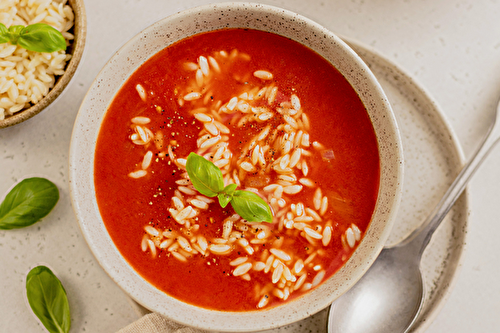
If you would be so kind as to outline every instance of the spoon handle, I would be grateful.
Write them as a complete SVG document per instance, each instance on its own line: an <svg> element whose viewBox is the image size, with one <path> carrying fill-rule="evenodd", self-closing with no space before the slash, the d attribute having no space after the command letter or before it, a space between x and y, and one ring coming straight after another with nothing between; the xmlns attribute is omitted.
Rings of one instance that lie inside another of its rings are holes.
<svg viewBox="0 0 500 333"><path fill-rule="evenodd" d="M433 234L461 194L472 176L500 140L500 123L499 119L500 109L500 103L497 107L497 111L493 122L479 147L472 157L455 179L448 190L429 216L425 220L421 227L412 232L405 240L396 246L408 246L414 248L421 256L429 242Z"/></svg>

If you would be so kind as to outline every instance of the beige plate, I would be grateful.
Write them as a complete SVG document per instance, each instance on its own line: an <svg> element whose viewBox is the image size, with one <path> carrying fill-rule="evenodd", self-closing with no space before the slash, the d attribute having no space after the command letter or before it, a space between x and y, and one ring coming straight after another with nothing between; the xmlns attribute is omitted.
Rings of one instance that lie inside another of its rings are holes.
<svg viewBox="0 0 500 333"><path fill-rule="evenodd" d="M437 203L460 170L464 159L459 143L449 125L444 118L439 108L427 92L418 85L414 80L395 65L376 52L354 41L343 38L363 59L369 66L381 84L391 103L399 124L403 142L405 161L404 191L398 216L388 243L393 244L402 239L421 222ZM468 215L468 202L466 193L458 201L448 215L424 254L422 268L427 292L423 311L411 333L423 333L437 315L444 304L454 284L464 249ZM269 333L273 332L301 333L305 331L312 333L323 333L327 331L327 309L302 321L277 329L265 331ZM142 315L149 312L133 301L138 314Z"/></svg>

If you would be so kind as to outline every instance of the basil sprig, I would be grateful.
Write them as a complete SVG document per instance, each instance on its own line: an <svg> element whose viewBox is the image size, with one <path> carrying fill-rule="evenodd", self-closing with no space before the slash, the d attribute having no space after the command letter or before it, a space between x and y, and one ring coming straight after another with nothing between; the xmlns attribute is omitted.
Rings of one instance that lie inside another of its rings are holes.
<svg viewBox="0 0 500 333"><path fill-rule="evenodd" d="M36 23L25 27L21 25L10 26L8 29L4 24L0 23L0 43L5 43L9 42L14 45L18 45L30 51L51 53L57 51L66 49L66 42L62 34L56 28L44 23Z"/></svg>
<svg viewBox="0 0 500 333"><path fill-rule="evenodd" d="M65 290L61 282L53 273L50 269L45 266L37 266L28 273L26 281L26 291L29 304L34 313L45 327L51 333L66 333L70 331L71 322L69 304Z"/></svg>
<svg viewBox="0 0 500 333"><path fill-rule="evenodd" d="M33 224L48 214L53 209L59 198L59 192L55 184L46 179L34 177L25 179L16 185L7 195L4 200L0 205L0 228L5 230L25 227Z"/></svg>
<svg viewBox="0 0 500 333"><path fill-rule="evenodd" d="M191 181L196 189L202 194L209 197L213 197L217 196L220 204L224 209L229 202L236 213L249 222L272 222L272 213L270 207L263 199L253 192L241 190L236 190L237 184L230 184L225 187L224 186L222 173L219 168L212 163L201 156L194 153L190 153L187 159L186 168Z"/></svg>
<svg viewBox="0 0 500 333"><path fill-rule="evenodd" d="M225 208L231 201L235 192L237 185L235 184L229 184L224 188L222 192L220 192L217 196L220 204L222 208Z"/></svg>

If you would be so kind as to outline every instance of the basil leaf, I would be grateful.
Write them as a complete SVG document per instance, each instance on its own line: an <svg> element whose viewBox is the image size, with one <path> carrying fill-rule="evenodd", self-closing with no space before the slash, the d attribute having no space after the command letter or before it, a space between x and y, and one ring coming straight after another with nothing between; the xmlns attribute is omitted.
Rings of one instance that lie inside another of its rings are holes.
<svg viewBox="0 0 500 333"><path fill-rule="evenodd" d="M225 208L230 201L232 200L233 194L234 193L237 186L236 184L229 184L224 188L222 192L218 194L218 197L219 203L223 209L224 208Z"/></svg>
<svg viewBox="0 0 500 333"><path fill-rule="evenodd" d="M26 27L20 32L17 44L28 50L38 52L45 52L49 53L60 50L66 50L66 41L59 31L51 26L43 23L36 23Z"/></svg>
<svg viewBox="0 0 500 333"><path fill-rule="evenodd" d="M250 222L267 222L272 223L272 213L267 203L259 196L252 192L239 190L234 192L231 202L231 204L236 213L246 220Z"/></svg>
<svg viewBox="0 0 500 333"><path fill-rule="evenodd" d="M26 281L26 291L29 304L34 313L45 327L51 333L65 333L69 332L71 324L70 310L66 292L61 282L53 273L50 269L44 266L37 266L28 273Z"/></svg>
<svg viewBox="0 0 500 333"><path fill-rule="evenodd" d="M21 31L24 29L24 26L20 25L17 25L9 27L8 31L8 35L10 43L14 45L16 45Z"/></svg>
<svg viewBox="0 0 500 333"><path fill-rule="evenodd" d="M212 163L201 156L194 153L190 153L187 159L186 168L191 181L195 188L202 194L209 197L214 197L223 190L224 186L222 173L219 168Z"/></svg>
<svg viewBox="0 0 500 333"><path fill-rule="evenodd" d="M59 198L59 192L56 186L48 180L43 178L28 178L19 183L9 192L0 206L0 228L5 230L30 226L48 214L56 204Z"/></svg>
<svg viewBox="0 0 500 333"><path fill-rule="evenodd" d="M5 43L9 42L10 38L9 37L8 30L4 24L0 23L0 43Z"/></svg>

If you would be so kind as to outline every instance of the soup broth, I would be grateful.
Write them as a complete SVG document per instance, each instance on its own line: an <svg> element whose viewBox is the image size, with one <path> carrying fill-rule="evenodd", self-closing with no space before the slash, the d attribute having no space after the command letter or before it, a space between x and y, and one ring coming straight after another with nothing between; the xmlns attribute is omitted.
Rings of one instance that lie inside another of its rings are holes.
<svg viewBox="0 0 500 333"><path fill-rule="evenodd" d="M108 108L99 133L95 154L94 178L98 206L108 232L119 251L134 269L154 286L177 299L205 308L228 311L246 311L272 307L308 292L337 271L353 253L367 229L376 203L380 172L376 137L365 107L346 79L325 59L299 43L271 33L244 29L227 29L196 35L173 44L156 54L137 69L118 92ZM216 199L201 195L190 182L185 165L190 151L201 155L221 169L225 185L233 183L240 189L255 192L270 205L274 222L249 223L236 214L230 204L222 209Z"/></svg>

